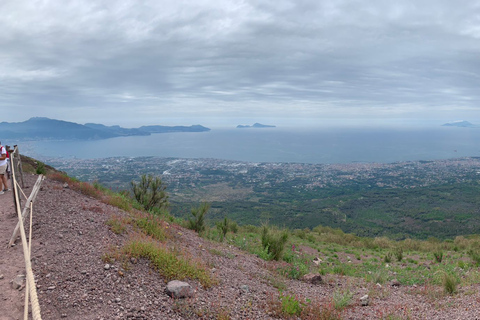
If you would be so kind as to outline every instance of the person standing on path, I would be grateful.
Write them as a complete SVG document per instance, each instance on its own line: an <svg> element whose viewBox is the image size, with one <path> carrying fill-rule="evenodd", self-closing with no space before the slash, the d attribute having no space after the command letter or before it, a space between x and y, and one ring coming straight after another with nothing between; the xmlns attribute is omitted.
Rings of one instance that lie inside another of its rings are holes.
<svg viewBox="0 0 480 320"><path fill-rule="evenodd" d="M1 145L1 142L0 144L0 194L4 194L4 192L9 190L8 187L6 175L7 163L7 152L4 146Z"/></svg>

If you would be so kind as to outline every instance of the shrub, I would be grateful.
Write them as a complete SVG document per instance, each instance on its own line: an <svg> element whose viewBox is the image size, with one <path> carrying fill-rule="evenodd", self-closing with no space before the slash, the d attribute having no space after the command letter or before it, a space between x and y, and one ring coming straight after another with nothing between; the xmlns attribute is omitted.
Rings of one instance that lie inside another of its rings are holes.
<svg viewBox="0 0 480 320"><path fill-rule="evenodd" d="M384 262L386 263L390 263L392 260L392 254L391 252L387 252L387 253L384 258Z"/></svg>
<svg viewBox="0 0 480 320"><path fill-rule="evenodd" d="M224 220L216 223L216 226L219 232L220 236L220 241L223 241L226 236L229 230L229 221L225 216Z"/></svg>
<svg viewBox="0 0 480 320"><path fill-rule="evenodd" d="M46 170L45 165L43 162L38 161L37 164L36 170L36 174L41 174L45 175L46 174Z"/></svg>
<svg viewBox="0 0 480 320"><path fill-rule="evenodd" d="M159 177L154 177L151 175L142 175L141 180L138 184L133 181L131 183L132 190L135 200L143 206L145 210L149 211L155 207L161 208L165 208L169 206L168 200L168 196L166 192L165 193L166 186Z"/></svg>
<svg viewBox="0 0 480 320"><path fill-rule="evenodd" d="M443 259L443 251L439 250L440 251L436 251L433 253L434 255L435 260L439 263L441 263Z"/></svg>
<svg viewBox="0 0 480 320"><path fill-rule="evenodd" d="M457 284L458 284L457 280L454 275L449 274L445 272L443 275L442 283L444 288L444 292L448 294L453 294L457 292Z"/></svg>
<svg viewBox="0 0 480 320"><path fill-rule="evenodd" d="M474 262L476 266L479 266L480 264L480 252L478 250L474 250L472 249L468 251L468 254L470 257Z"/></svg>
<svg viewBox="0 0 480 320"><path fill-rule="evenodd" d="M403 249L401 247L397 247L394 252L396 258L398 262L402 261L403 257Z"/></svg>
<svg viewBox="0 0 480 320"><path fill-rule="evenodd" d="M192 230L196 231L198 233L202 233L205 229L205 216L208 211L210 208L210 204L206 203L202 203L199 207L191 209L191 213L193 217L193 219L189 219L187 223L187 227Z"/></svg>
<svg viewBox="0 0 480 320"><path fill-rule="evenodd" d="M301 314L303 304L293 296L291 295L281 295L280 297L281 303L282 313L285 314L289 316L297 316Z"/></svg>
<svg viewBox="0 0 480 320"><path fill-rule="evenodd" d="M288 239L288 234L287 230L275 231L269 230L268 226L264 225L262 229L262 233L261 237L262 247L267 251L271 258L277 261L281 259L284 251L285 245Z"/></svg>
<svg viewBox="0 0 480 320"><path fill-rule="evenodd" d="M348 290L344 291L335 291L332 298L333 298L335 309L339 310L343 310L346 307L351 303L353 297L353 293L352 293Z"/></svg>
<svg viewBox="0 0 480 320"><path fill-rule="evenodd" d="M230 221L229 224L229 230L233 232L233 233L237 233L239 228L237 222L233 221Z"/></svg>

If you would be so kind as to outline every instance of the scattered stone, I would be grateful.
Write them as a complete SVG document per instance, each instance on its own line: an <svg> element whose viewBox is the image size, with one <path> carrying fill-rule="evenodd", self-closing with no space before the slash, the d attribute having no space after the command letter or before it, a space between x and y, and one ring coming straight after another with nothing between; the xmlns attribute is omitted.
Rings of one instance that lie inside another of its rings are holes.
<svg viewBox="0 0 480 320"><path fill-rule="evenodd" d="M4 279L4 275L2 274L0 274L0 280Z"/></svg>
<svg viewBox="0 0 480 320"><path fill-rule="evenodd" d="M68 183L64 183L63 186L63 188L68 189L66 188L70 188L69 187Z"/></svg>
<svg viewBox="0 0 480 320"><path fill-rule="evenodd" d="M116 297L114 301L116 302L114 303L120 303L121 301L122 300L118 297L117 298Z"/></svg>
<svg viewBox="0 0 480 320"><path fill-rule="evenodd" d="M55 286L51 286L46 289L48 290L53 290L57 287Z"/></svg>
<svg viewBox="0 0 480 320"><path fill-rule="evenodd" d="M368 306L369 304L369 296L367 295L362 296L360 299L359 298L361 306Z"/></svg>
<svg viewBox="0 0 480 320"><path fill-rule="evenodd" d="M195 291L188 283L176 280L174 280L167 283L166 293L170 296L174 298L182 298L193 297Z"/></svg>
<svg viewBox="0 0 480 320"><path fill-rule="evenodd" d="M109 270L111 266L109 265L111 264L105 264L104 268L105 270Z"/></svg>
<svg viewBox="0 0 480 320"><path fill-rule="evenodd" d="M314 284L312 285L317 285L323 283L323 280L321 276L322 275L310 273L305 275L302 278L303 281L309 283Z"/></svg>
<svg viewBox="0 0 480 320"><path fill-rule="evenodd" d="M249 287L247 285L244 285L240 286L240 289L246 293L250 292L249 291Z"/></svg>
<svg viewBox="0 0 480 320"><path fill-rule="evenodd" d="M313 263L316 265L318 265L323 261L319 258L317 257L313 259Z"/></svg>
<svg viewBox="0 0 480 320"><path fill-rule="evenodd" d="M25 280L25 276L23 275L18 275L11 281L12 283L12 288L16 290L20 290L22 288L24 280Z"/></svg>
<svg viewBox="0 0 480 320"><path fill-rule="evenodd" d="M382 288L382 285L380 283L376 283L376 285L378 288Z"/></svg>
<svg viewBox="0 0 480 320"><path fill-rule="evenodd" d="M393 279L391 282L391 286L395 287L399 287L401 284L397 279Z"/></svg>
<svg viewBox="0 0 480 320"><path fill-rule="evenodd" d="M136 258L132 257L131 259L130 257L130 261L132 264L136 264L138 262Z"/></svg>

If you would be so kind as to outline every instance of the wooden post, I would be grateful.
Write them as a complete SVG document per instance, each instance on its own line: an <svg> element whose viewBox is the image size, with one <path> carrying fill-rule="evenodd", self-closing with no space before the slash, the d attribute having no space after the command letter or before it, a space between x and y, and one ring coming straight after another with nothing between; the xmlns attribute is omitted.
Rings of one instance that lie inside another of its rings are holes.
<svg viewBox="0 0 480 320"><path fill-rule="evenodd" d="M17 150L15 149L10 155L10 168L12 172L12 177L15 171L16 157ZM11 185L10 190L11 188L14 204L16 201L16 196L18 191L17 186L14 179L13 180L12 178L10 183ZM17 208L15 205L15 211L16 215L18 215Z"/></svg>
<svg viewBox="0 0 480 320"><path fill-rule="evenodd" d="M21 159L20 153L17 145L14 146L14 147L16 150L18 161L17 163L18 167L20 173L21 183L22 188L25 188L23 175L23 171Z"/></svg>
<svg viewBox="0 0 480 320"><path fill-rule="evenodd" d="M41 182L43 181L44 177L43 175L39 175L39 176L33 188L31 193L26 202L24 208L22 212L22 220L19 220L16 226L12 236L9 242L9 246L13 245L20 229L20 224L22 224L23 225L27 212L30 212L30 206L31 204L35 199L40 189Z"/></svg>

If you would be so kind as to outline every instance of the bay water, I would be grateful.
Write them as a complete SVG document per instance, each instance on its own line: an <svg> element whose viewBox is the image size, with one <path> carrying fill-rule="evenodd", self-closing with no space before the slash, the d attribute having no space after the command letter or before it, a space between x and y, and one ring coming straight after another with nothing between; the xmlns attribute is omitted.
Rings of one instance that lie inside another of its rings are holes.
<svg viewBox="0 0 480 320"><path fill-rule="evenodd" d="M233 129L213 129L209 132L193 133L171 133L153 134L149 136L132 136L90 141L34 141L22 142L20 151L28 155L39 159L56 158L72 158L89 159L113 157L130 157L147 156L185 158L208 158L255 162L337 163L370 162L389 163L403 161L431 160L463 157L480 156L480 128L437 127L433 128L392 128L381 127L377 128L311 128L301 129L297 128Z"/></svg>

